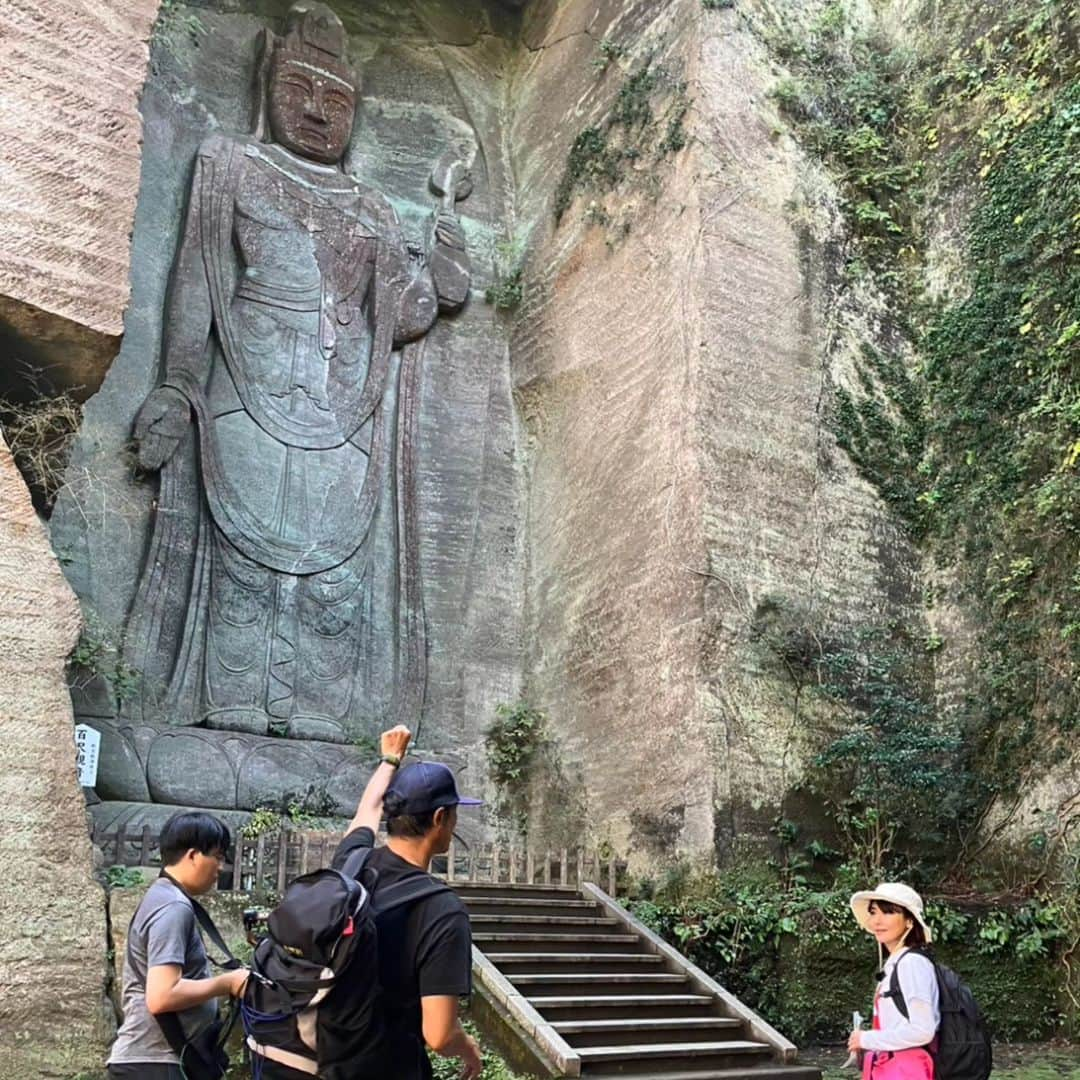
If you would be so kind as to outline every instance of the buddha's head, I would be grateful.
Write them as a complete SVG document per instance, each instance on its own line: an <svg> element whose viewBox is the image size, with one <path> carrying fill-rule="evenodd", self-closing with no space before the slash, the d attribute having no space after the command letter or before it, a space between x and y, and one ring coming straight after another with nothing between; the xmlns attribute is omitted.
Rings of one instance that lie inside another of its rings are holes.
<svg viewBox="0 0 1080 1080"><path fill-rule="evenodd" d="M270 135L274 141L296 154L321 163L334 164L341 160L349 143L356 106L357 90L350 71L344 62L345 34L342 22L326 4L299 0L288 11L285 35L274 42L269 58L267 113Z"/></svg>

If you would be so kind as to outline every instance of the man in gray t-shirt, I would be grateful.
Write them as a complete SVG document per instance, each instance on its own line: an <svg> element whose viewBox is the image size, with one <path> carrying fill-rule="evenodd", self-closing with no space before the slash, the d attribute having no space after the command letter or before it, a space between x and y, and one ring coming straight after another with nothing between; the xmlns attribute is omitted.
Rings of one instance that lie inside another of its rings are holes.
<svg viewBox="0 0 1080 1080"><path fill-rule="evenodd" d="M122 992L123 1021L107 1062L112 1080L181 1080L178 1060L156 1016L174 1012L186 1037L192 1035L217 1018L217 997L241 993L248 973L244 968L213 977L190 898L213 888L230 839L225 823L207 813L173 814L161 832L160 849L167 876L153 882L140 904L130 926L123 969Z"/></svg>

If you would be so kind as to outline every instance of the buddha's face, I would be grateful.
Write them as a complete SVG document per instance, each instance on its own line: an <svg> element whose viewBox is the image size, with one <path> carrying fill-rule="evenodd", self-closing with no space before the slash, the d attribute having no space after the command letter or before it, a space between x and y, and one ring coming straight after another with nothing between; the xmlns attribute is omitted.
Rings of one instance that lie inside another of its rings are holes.
<svg viewBox="0 0 1080 1080"><path fill-rule="evenodd" d="M271 73L269 112L271 134L276 142L300 156L326 164L334 164L341 160L350 139L356 104L356 92L353 86L340 76L313 62L299 57L279 54L275 57Z"/></svg>

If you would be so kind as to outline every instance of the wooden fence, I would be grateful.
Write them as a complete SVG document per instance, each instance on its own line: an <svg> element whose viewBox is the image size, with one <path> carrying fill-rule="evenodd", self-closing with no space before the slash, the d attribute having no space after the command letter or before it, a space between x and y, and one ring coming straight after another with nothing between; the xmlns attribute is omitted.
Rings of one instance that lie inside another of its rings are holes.
<svg viewBox="0 0 1080 1080"><path fill-rule="evenodd" d="M625 863L608 853L583 848L537 849L506 844L463 845L454 840L448 852L434 859L431 872L452 882L475 882L523 884L576 885L589 880L603 887L610 895L617 895L624 877ZM251 838L238 835L219 882L220 889L253 892L282 891L295 876L329 865L342 833L283 831ZM156 833L148 825L137 831L120 826L115 833L95 834L94 841L102 849L107 866L150 867L160 864Z"/></svg>

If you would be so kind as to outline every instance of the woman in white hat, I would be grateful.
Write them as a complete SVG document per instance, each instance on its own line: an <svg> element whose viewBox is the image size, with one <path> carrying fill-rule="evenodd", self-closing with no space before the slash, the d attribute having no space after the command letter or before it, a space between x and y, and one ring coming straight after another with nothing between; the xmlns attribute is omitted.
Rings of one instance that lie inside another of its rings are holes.
<svg viewBox="0 0 1080 1080"><path fill-rule="evenodd" d="M879 952L878 988L874 998L872 1031L853 1031L848 1043L849 1051L863 1051L863 1080L934 1080L934 1067L929 1048L935 1038L940 1021L938 984L934 964L923 951L933 938L924 918L922 899L916 891L902 883L883 883L873 890L854 893L850 902L858 923L877 940ZM899 1006L893 999L892 990L894 968L903 1001Z"/></svg>

